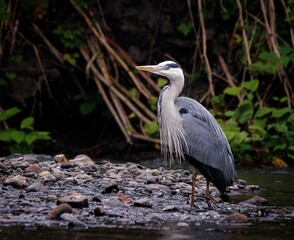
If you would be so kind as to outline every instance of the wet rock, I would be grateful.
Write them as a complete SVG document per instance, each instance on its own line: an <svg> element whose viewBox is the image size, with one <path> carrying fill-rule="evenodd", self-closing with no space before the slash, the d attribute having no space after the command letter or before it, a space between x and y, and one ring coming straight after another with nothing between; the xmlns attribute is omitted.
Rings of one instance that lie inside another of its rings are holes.
<svg viewBox="0 0 294 240"><path fill-rule="evenodd" d="M58 198L57 202L58 206L60 204L66 203L70 205L71 207L75 208L79 208L88 207L88 199L87 197L83 195L78 193L75 193L73 194L59 198Z"/></svg>
<svg viewBox="0 0 294 240"><path fill-rule="evenodd" d="M257 185L247 185L245 188L245 190L249 191L253 191L251 192L258 190L259 190L259 186Z"/></svg>
<svg viewBox="0 0 294 240"><path fill-rule="evenodd" d="M107 206L112 207L120 207L124 205L122 201L116 197L111 197L105 201L104 202Z"/></svg>
<svg viewBox="0 0 294 240"><path fill-rule="evenodd" d="M117 196L119 200L123 203L128 204L132 202L130 198L124 194L122 193L118 193Z"/></svg>
<svg viewBox="0 0 294 240"><path fill-rule="evenodd" d="M73 211L72 207L68 204L64 203L62 204L61 204L55 207L47 214L46 219L52 220L53 219L57 219L62 215L60 214L67 213L72 213Z"/></svg>
<svg viewBox="0 0 294 240"><path fill-rule="evenodd" d="M28 172L41 173L43 170L39 165L35 163L36 164L32 164L28 167L23 170L26 172Z"/></svg>
<svg viewBox="0 0 294 240"><path fill-rule="evenodd" d="M249 204L257 206L266 206L268 205L268 201L267 200L263 198L258 196L254 196L254 197L245 201L240 202L239 204Z"/></svg>
<svg viewBox="0 0 294 240"><path fill-rule="evenodd" d="M177 225L179 227L185 227L186 228L190 226L187 222L178 222Z"/></svg>
<svg viewBox="0 0 294 240"><path fill-rule="evenodd" d="M57 154L59 155L55 155L53 158L55 162L60 163L67 163L68 161L68 160L64 154Z"/></svg>
<svg viewBox="0 0 294 240"><path fill-rule="evenodd" d="M118 184L114 182L110 182L108 181L103 183L102 184L103 188L104 188L101 193L105 194L106 193L111 193L113 191L117 191L119 190L118 185Z"/></svg>
<svg viewBox="0 0 294 240"><path fill-rule="evenodd" d="M146 197L139 199L134 202L134 206L143 207L148 207L148 208L152 207L152 204L150 199Z"/></svg>
<svg viewBox="0 0 294 240"><path fill-rule="evenodd" d="M173 205L169 205L165 207L161 210L164 211L178 211L178 209Z"/></svg>
<svg viewBox="0 0 294 240"><path fill-rule="evenodd" d="M128 218L122 217L123 218L119 218L114 221L115 224L118 225L131 225L135 223L134 221Z"/></svg>
<svg viewBox="0 0 294 240"><path fill-rule="evenodd" d="M74 165L80 167L78 168L89 167L93 167L95 169L97 168L95 164L91 158L90 158L86 155L79 155L77 156L73 159L69 160L69 163L74 164Z"/></svg>
<svg viewBox="0 0 294 240"><path fill-rule="evenodd" d="M26 192L42 192L47 193L48 191L46 187L40 182L35 182L37 183L34 183L27 187Z"/></svg>
<svg viewBox="0 0 294 240"><path fill-rule="evenodd" d="M57 180L61 180L65 179L65 174L60 169L54 168L53 168L51 173Z"/></svg>
<svg viewBox="0 0 294 240"><path fill-rule="evenodd" d="M91 181L93 179L90 175L82 173L77 175L74 177L74 179L75 181L80 184L86 182Z"/></svg>
<svg viewBox="0 0 294 240"><path fill-rule="evenodd" d="M148 184L147 186L146 184L146 189L152 191L166 191L170 192L171 191L169 187L161 184Z"/></svg>
<svg viewBox="0 0 294 240"><path fill-rule="evenodd" d="M68 222L69 222L69 226L73 227L77 226L75 227L87 227L87 224L86 224L73 215L69 213L64 213L60 215L60 219L64 220Z"/></svg>
<svg viewBox="0 0 294 240"><path fill-rule="evenodd" d="M106 213L106 212L103 206L99 206L95 208L94 211L94 215L98 217L100 216L104 216Z"/></svg>
<svg viewBox="0 0 294 240"><path fill-rule="evenodd" d="M8 178L4 181L4 185L10 185L16 188L22 188L26 187L27 184L26 179L25 177L18 175L14 176Z"/></svg>
<svg viewBox="0 0 294 240"><path fill-rule="evenodd" d="M219 221L218 220L218 224L227 224L231 225L238 224L244 224L248 223L248 219L246 215L239 213L234 213L230 215Z"/></svg>
<svg viewBox="0 0 294 240"><path fill-rule="evenodd" d="M39 177L43 180L41 181L48 182L55 182L59 179L55 179L57 178L55 177L48 171L44 171L40 173L39 172Z"/></svg>
<svg viewBox="0 0 294 240"><path fill-rule="evenodd" d="M69 169L74 167L74 164L66 162L67 163L62 163L60 164L60 168L65 169Z"/></svg>

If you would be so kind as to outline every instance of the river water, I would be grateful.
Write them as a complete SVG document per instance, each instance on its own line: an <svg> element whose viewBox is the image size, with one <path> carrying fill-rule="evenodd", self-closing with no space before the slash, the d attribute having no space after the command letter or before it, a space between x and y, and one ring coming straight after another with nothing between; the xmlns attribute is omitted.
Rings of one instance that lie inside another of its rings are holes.
<svg viewBox="0 0 294 240"><path fill-rule="evenodd" d="M78 240L97 239L132 239L130 240L142 239L146 240L151 239L198 239L237 240L249 239L254 240L277 240L294 239L294 218L280 222L271 222L255 223L248 226L238 227L230 227L226 228L222 227L202 226L190 228L170 225L167 223L165 227L158 229L129 228L125 229L119 228L71 229L66 230L58 228L38 228L28 229L21 227L0 228L0 240L29 240L38 239L42 240L51 239L65 240L70 239ZM260 186L261 190L258 194L254 194L265 198L269 201L269 205L280 206L294 206L294 168L287 168L283 169L271 168L237 167L238 179L243 179L249 184L255 184ZM156 160L142 163L140 163L148 167L153 168L162 166L162 160ZM239 201L251 198L249 193L239 196L233 197L232 201ZM180 166L175 166L172 168L191 168L189 165L183 164Z"/></svg>

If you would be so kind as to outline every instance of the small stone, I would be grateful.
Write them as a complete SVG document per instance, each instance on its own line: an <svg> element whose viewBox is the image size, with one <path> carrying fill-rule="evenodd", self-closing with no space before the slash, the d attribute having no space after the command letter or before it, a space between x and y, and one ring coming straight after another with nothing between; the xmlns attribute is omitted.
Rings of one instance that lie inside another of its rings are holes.
<svg viewBox="0 0 294 240"><path fill-rule="evenodd" d="M87 197L83 195L78 193L75 193L70 195L62 197L57 200L57 204L60 205L58 204L66 203L70 205L71 207L75 208L79 208L88 207L88 199Z"/></svg>
<svg viewBox="0 0 294 240"><path fill-rule="evenodd" d="M58 219L59 218L61 214L66 213L72 213L73 209L72 208L69 204L64 203L62 204L61 204L52 209L47 215L46 218L50 220L54 219Z"/></svg>
<svg viewBox="0 0 294 240"><path fill-rule="evenodd" d="M120 190L118 188L118 184L113 182L105 182L107 183L103 183L102 185L104 188L101 193L105 194L106 193L111 193L112 191L116 191Z"/></svg>
<svg viewBox="0 0 294 240"><path fill-rule="evenodd" d="M150 199L146 198L148 197L143 197L145 198L142 198L138 200L137 199L134 203L134 206L145 207L152 207L152 203L151 203Z"/></svg>
<svg viewBox="0 0 294 240"><path fill-rule="evenodd" d="M48 191L46 187L40 182L35 182L37 183L34 183L27 187L26 192L42 192L47 193Z"/></svg>
<svg viewBox="0 0 294 240"><path fill-rule="evenodd" d="M123 206L123 202L122 204L121 200L116 197L112 197L110 198L104 203L111 207L118 207Z"/></svg>
<svg viewBox="0 0 294 240"><path fill-rule="evenodd" d="M259 190L259 186L257 185L247 185L245 188L245 190L249 191L253 191L251 192L258 190Z"/></svg>
<svg viewBox="0 0 294 240"><path fill-rule="evenodd" d="M119 200L123 203L129 204L130 202L131 204L131 199L129 197L122 193L118 193L117 196Z"/></svg>
<svg viewBox="0 0 294 240"><path fill-rule="evenodd" d="M189 227L189 224L185 222L178 222L177 225L179 227Z"/></svg>
<svg viewBox="0 0 294 240"><path fill-rule="evenodd" d="M164 211L178 211L178 209L173 205L169 205L165 207L161 210Z"/></svg>
<svg viewBox="0 0 294 240"><path fill-rule="evenodd" d="M53 168L52 170L52 174L56 179L61 180L65 179L65 174L60 170L56 168Z"/></svg>
<svg viewBox="0 0 294 240"><path fill-rule="evenodd" d="M116 219L114 223L118 225L130 225L134 224L134 221L128 218L124 217Z"/></svg>
<svg viewBox="0 0 294 240"><path fill-rule="evenodd" d="M36 164L31 164L29 167L25 168L26 169L23 171L27 172L31 172L40 173L44 170L39 166L39 164L34 163Z"/></svg>
<svg viewBox="0 0 294 240"><path fill-rule="evenodd" d="M60 163L67 163L68 161L65 155L63 154L57 154L59 155L55 155L53 159L54 159L55 162Z"/></svg>
<svg viewBox="0 0 294 240"><path fill-rule="evenodd" d="M248 219L246 215L238 213L234 213L230 215L219 221L218 220L218 224L227 224L231 225L238 224L244 224L248 223Z"/></svg>
<svg viewBox="0 0 294 240"><path fill-rule="evenodd" d="M81 167L90 166L94 166L95 164L93 160L89 157L86 155L82 155L84 154L80 155L79 155L74 158L75 159L69 160L69 163L71 163L81 168Z"/></svg>
<svg viewBox="0 0 294 240"><path fill-rule="evenodd" d="M60 168L65 169L69 169L74 167L75 166L71 163L65 162L67 163L62 163L60 164Z"/></svg>
<svg viewBox="0 0 294 240"><path fill-rule="evenodd" d="M64 220L69 222L69 226L76 226L83 227L87 227L87 224L86 224L78 219L73 215L69 213L64 213L60 215L60 219Z"/></svg>
<svg viewBox="0 0 294 240"><path fill-rule="evenodd" d="M82 173L77 175L74 177L74 179L75 181L80 184L86 182L91 181L93 179L90 175Z"/></svg>
<svg viewBox="0 0 294 240"><path fill-rule="evenodd" d="M40 173L39 172L39 177L45 182L54 182L58 180L48 171L44 171Z"/></svg>
<svg viewBox="0 0 294 240"><path fill-rule="evenodd" d="M103 206L99 206L95 208L94 211L94 215L97 216L103 216L107 213L106 212Z"/></svg>
<svg viewBox="0 0 294 240"><path fill-rule="evenodd" d="M10 185L16 188L21 188L26 187L27 181L26 183L26 178L22 176L18 175L11 177L7 179L4 181L4 185Z"/></svg>
<svg viewBox="0 0 294 240"><path fill-rule="evenodd" d="M240 202L239 204L249 204L257 206L268 206L268 202L267 200L263 198L258 196L254 196L254 197L245 201Z"/></svg>

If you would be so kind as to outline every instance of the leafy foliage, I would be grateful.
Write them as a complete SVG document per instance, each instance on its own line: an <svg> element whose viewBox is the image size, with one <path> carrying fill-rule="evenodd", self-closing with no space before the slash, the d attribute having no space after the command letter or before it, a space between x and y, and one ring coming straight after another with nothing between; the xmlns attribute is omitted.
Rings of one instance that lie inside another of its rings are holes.
<svg viewBox="0 0 294 240"><path fill-rule="evenodd" d="M21 121L18 129L8 127L6 122L22 111L18 107L14 107L4 111L0 113L0 142L8 143L7 147L8 147L10 152L13 153L18 152L23 153L27 153L32 149L34 142L42 140L46 141L51 140L50 133L43 131L36 131L33 126L34 124L34 117L29 117L25 118Z"/></svg>

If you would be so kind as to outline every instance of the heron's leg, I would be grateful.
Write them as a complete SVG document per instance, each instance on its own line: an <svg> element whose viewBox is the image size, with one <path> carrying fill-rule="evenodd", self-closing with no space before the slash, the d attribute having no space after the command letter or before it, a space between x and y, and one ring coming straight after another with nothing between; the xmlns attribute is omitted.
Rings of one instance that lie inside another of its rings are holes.
<svg viewBox="0 0 294 240"><path fill-rule="evenodd" d="M206 201L209 208L210 210L211 208L211 202L217 206L217 207L221 207L217 204L219 203L212 197L211 196L209 190L209 182L207 179L206 194Z"/></svg>
<svg viewBox="0 0 294 240"><path fill-rule="evenodd" d="M191 207L193 208L194 206L195 194L196 178L196 172L195 168L193 168L192 177L192 188L191 203Z"/></svg>

